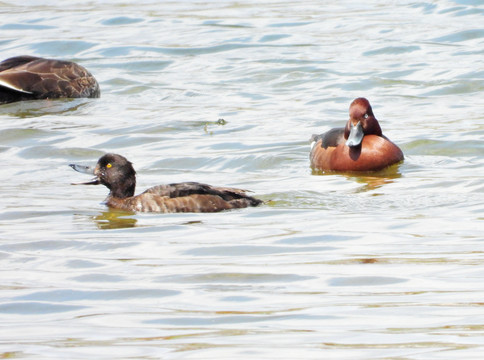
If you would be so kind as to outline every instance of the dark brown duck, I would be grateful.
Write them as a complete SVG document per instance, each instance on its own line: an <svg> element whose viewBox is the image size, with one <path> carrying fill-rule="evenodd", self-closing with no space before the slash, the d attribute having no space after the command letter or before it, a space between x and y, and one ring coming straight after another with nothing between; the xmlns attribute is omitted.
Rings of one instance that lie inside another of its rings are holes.
<svg viewBox="0 0 484 360"><path fill-rule="evenodd" d="M100 91L98 83L91 73L81 66L73 62L29 56L17 56L5 60L0 63L0 104L26 100L68 98L96 98L100 97Z"/></svg>
<svg viewBox="0 0 484 360"><path fill-rule="evenodd" d="M80 165L70 164L73 169L80 172L94 174L95 178L91 181L77 184L88 185L104 185L111 191L104 202L111 208L128 211L169 213L180 212L216 212L224 210L260 205L263 201L247 195L245 190L222 187L215 187L210 185L194 182L186 182L155 186L138 195L134 195L136 183L136 173L131 163L124 156L108 153L100 158L94 168Z"/></svg>

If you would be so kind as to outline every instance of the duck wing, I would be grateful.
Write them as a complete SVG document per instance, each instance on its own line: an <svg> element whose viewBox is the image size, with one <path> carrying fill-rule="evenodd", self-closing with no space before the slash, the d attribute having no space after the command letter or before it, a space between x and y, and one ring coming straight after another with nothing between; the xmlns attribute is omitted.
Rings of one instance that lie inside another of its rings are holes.
<svg viewBox="0 0 484 360"><path fill-rule="evenodd" d="M310 142L314 143L314 144L321 140L321 147L325 149L329 147L335 147L339 144L344 140L344 128L334 128L322 134L318 135L315 134L311 136Z"/></svg>
<svg viewBox="0 0 484 360"><path fill-rule="evenodd" d="M60 60L46 59L27 56L20 56L5 60L0 63L0 86L12 91L18 92L24 94L31 94L33 99L60 98L99 97L100 93L99 86L96 80L84 67L72 62Z"/></svg>
<svg viewBox="0 0 484 360"><path fill-rule="evenodd" d="M195 182L184 182L182 183L176 183L163 185L159 185L148 189L143 193L150 193L171 198L184 197L192 195L211 195L218 196L226 200L230 200L251 197L246 194L247 190L225 187L217 187L206 184Z"/></svg>
<svg viewBox="0 0 484 360"><path fill-rule="evenodd" d="M205 184L193 182L188 182L184 183L179 183L155 186L138 195L128 198L121 199L110 196L106 200L106 204L110 207L128 211L170 213L181 212L215 212L238 208L243 208L251 206L257 206L263 203L261 200L246 195L244 190L221 187L215 187Z"/></svg>
<svg viewBox="0 0 484 360"><path fill-rule="evenodd" d="M2 72L8 69L20 66L28 63L33 61L41 59L42 58L37 57L24 55L25 56L18 56L9 58L0 62L0 72Z"/></svg>

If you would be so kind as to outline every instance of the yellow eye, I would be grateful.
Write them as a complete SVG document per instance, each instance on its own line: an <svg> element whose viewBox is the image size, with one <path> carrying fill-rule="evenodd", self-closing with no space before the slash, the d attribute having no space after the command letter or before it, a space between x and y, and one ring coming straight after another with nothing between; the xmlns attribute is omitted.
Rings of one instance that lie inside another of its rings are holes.
<svg viewBox="0 0 484 360"><path fill-rule="evenodd" d="M110 164L109 162L106 166L107 168L111 168L112 166L111 162Z"/></svg>

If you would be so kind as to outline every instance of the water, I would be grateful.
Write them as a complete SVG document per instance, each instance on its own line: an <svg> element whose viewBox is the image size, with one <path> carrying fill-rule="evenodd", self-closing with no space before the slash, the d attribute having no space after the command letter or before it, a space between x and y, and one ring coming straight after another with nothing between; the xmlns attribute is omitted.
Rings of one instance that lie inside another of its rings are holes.
<svg viewBox="0 0 484 360"><path fill-rule="evenodd" d="M102 98L18 103L0 106L0 270L0 357L20 359L324 359L481 359L484 348L483 213L484 118L482 114L484 9L481 1L325 2L181 1L91 2L9 1L1 2L0 45L2 58L24 54L75 60L89 69L101 83ZM249 189L268 203L261 207L214 214L133 214L110 211L100 203L107 194L106 188L73 186L69 183L89 180L66 165L73 162L92 164L108 150L129 157L138 171L138 192L156 184L181 181L198 181ZM310 172L308 157L310 136L346 122L349 103L358 96L368 97L386 135L404 150L405 163L372 177L343 174L322 175Z"/></svg>

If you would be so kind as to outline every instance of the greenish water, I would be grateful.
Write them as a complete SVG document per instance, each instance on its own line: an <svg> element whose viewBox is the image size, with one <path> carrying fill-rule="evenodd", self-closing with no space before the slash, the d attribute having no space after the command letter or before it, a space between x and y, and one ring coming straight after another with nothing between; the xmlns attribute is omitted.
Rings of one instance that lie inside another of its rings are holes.
<svg viewBox="0 0 484 360"><path fill-rule="evenodd" d="M328 3L316 1L231 2L77 1L69 2L1 1L0 46L2 58L24 54L75 60L90 70L100 82L102 98L17 103L0 106L0 272L0 358L37 359L422 359L481 359L484 348L483 286L484 148L483 83L484 7L480 1ZM138 192L157 184L182 181L197 181L249 189L268 203L261 207L214 214L134 214L110 211L100 204L107 194L107 188L69 185L87 179L67 166L71 163L93 164L105 152L121 153L133 162L138 174ZM368 97L385 134L404 150L405 162L378 174L313 174L308 161L310 135L345 124L350 102L358 96Z"/></svg>

